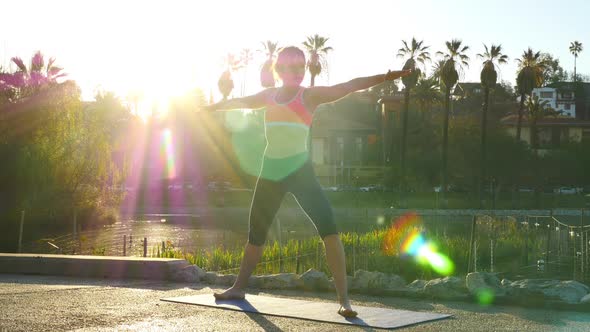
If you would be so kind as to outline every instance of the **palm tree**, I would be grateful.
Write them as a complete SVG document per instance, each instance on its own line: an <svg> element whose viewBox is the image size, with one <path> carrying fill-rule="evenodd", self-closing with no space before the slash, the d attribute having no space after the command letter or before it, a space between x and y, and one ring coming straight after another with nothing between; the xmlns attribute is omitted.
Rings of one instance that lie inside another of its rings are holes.
<svg viewBox="0 0 590 332"><path fill-rule="evenodd" d="M278 42L273 42L268 40L268 41L262 43L263 45L265 54L267 58L262 67L260 73L260 78L261 86L265 88L274 87L275 85L275 80L272 67L273 65L275 54L278 49Z"/></svg>
<svg viewBox="0 0 590 332"><path fill-rule="evenodd" d="M441 195L443 204L446 204L445 198L447 189L447 167L448 145L448 133L450 110L450 99L451 91L458 81L460 72L462 74L463 66L468 67L469 58L465 53L470 47L463 45L462 40L454 39L445 43L447 48L446 53L442 52L437 52L437 54L443 57L444 63L440 71L440 81L444 84L440 87L444 87L445 95L445 112L443 128L442 164L441 169L442 176L441 183Z"/></svg>
<svg viewBox="0 0 590 332"><path fill-rule="evenodd" d="M410 92L412 88L416 86L418 78L421 76L421 72L416 65L416 61L424 65L426 61L430 61L430 54L428 51L429 46L425 46L422 40L418 42L415 38L412 38L410 45L402 39L403 47L398 50L397 56L403 58L407 59L403 67L403 70L408 70L410 69L414 71L412 74L402 78L402 82L404 85L404 107L402 121L402 132L400 152L400 195L403 195L405 188L405 159L408 121L408 117L410 97Z"/></svg>
<svg viewBox="0 0 590 332"><path fill-rule="evenodd" d="M432 77L428 78L424 77L421 77L412 91L411 96L418 106L418 109L421 114L422 119L424 120L427 112L431 110L432 105L436 104L442 101L442 97L438 86L438 82L436 78Z"/></svg>
<svg viewBox="0 0 590 332"><path fill-rule="evenodd" d="M520 105L518 113L516 137L517 141L521 138L522 117L525 104L526 96L531 96L533 88L541 87L544 82L544 72L546 68L546 63L543 59L540 51L535 52L529 47L522 55L520 59L516 59L519 65L519 70L517 76L517 84L518 92L520 95Z"/></svg>
<svg viewBox="0 0 590 332"><path fill-rule="evenodd" d="M30 65L27 69L27 67L22 59L18 57L11 58L11 61L19 68L13 73L3 73L0 79L5 82L3 84L17 91L15 98L27 97L26 96L35 92L40 86L51 83L56 83L58 78L66 76L66 74L62 72L62 68L55 66L55 58L50 58L46 65L45 60L41 51L37 51L31 59Z"/></svg>
<svg viewBox="0 0 590 332"><path fill-rule="evenodd" d="M218 87L223 96L223 99L226 100L230 94L234 87L234 84L231 73L236 70L240 68L240 60L235 58L234 54L228 53L224 59L226 69L220 76L218 80Z"/></svg>
<svg viewBox="0 0 590 332"><path fill-rule="evenodd" d="M329 51L333 50L333 48L325 45L329 39L329 38L322 37L317 34L313 36L308 36L306 41L302 42L308 54L308 58L307 67L311 75L311 79L310 86L314 87L315 83L315 77L319 75L322 71L322 67L327 67L327 65L325 57Z"/></svg>
<svg viewBox="0 0 590 332"><path fill-rule="evenodd" d="M480 75L481 84L484 89L484 101L482 109L481 136L481 155L480 178L479 198L480 208L482 207L483 189L487 171L486 148L487 122L487 115L489 107L489 98L490 90L495 88L497 81L497 76L496 65L507 63L508 56L502 53L502 49L501 45L493 45L489 48L484 44L485 53L481 54L477 54L477 57L484 60L483 64L483 68Z"/></svg>
<svg viewBox="0 0 590 332"><path fill-rule="evenodd" d="M547 117L559 115L561 113L556 111L549 106L549 101L545 100L540 100L538 96L529 97L525 103L529 123L530 127L530 137L531 147L536 150L537 150L539 146L538 137L538 130L537 125L539 121Z"/></svg>
<svg viewBox="0 0 590 332"><path fill-rule="evenodd" d="M575 59L574 62L574 83L576 82L577 78L576 68L577 62L577 58L580 52L581 53L583 50L583 44L577 41L573 41L575 42L571 42L569 49L572 54L572 56L573 54Z"/></svg>
<svg viewBox="0 0 590 332"><path fill-rule="evenodd" d="M534 152L532 157L535 158L535 164L538 163L539 154L538 150L539 146L538 129L537 125L539 121L546 117L552 116L556 116L561 113L556 111L549 106L549 101L545 100L540 100L538 96L530 96L525 103L530 129L530 138L531 146ZM540 207L540 189L541 183L537 182L534 195L535 201L535 206ZM535 174L534 178L538 180L540 179L539 174ZM538 168L533 171L538 172Z"/></svg>
<svg viewBox="0 0 590 332"><path fill-rule="evenodd" d="M252 51L248 48L243 48L240 54L239 62L241 63L241 67L243 70L243 78L241 88L241 96L245 95L246 84L247 78L247 72L248 66L252 60L253 56Z"/></svg>

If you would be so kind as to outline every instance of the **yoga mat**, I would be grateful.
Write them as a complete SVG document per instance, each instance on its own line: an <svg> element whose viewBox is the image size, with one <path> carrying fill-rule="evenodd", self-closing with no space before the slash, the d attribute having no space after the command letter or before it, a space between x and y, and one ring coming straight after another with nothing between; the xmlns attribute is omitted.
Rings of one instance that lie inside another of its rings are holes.
<svg viewBox="0 0 590 332"><path fill-rule="evenodd" d="M245 300L231 300L217 301L211 293L198 295L168 298L160 299L163 301L204 306L222 309L301 319L323 322L387 329L397 328L450 317L451 315L383 308L358 306L352 308L359 313L356 318L344 318L336 313L340 305L335 302L323 302L261 296L247 294Z"/></svg>

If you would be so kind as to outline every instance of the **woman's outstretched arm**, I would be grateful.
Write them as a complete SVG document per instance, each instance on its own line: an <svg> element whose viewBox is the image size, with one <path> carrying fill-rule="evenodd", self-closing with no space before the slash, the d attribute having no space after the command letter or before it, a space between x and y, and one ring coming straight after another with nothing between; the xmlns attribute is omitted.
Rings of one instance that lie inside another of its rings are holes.
<svg viewBox="0 0 590 332"><path fill-rule="evenodd" d="M204 106L203 110L212 111L234 110L237 109L256 109L264 107L267 96L269 90L267 89L253 95L225 100L210 105Z"/></svg>
<svg viewBox="0 0 590 332"><path fill-rule="evenodd" d="M408 75L412 73L411 69L401 71L389 71L385 74L376 75L367 77L361 77L353 79L347 82L325 87L313 87L306 91L306 101L310 102L314 106L335 101L353 92L366 89L387 81L391 81Z"/></svg>

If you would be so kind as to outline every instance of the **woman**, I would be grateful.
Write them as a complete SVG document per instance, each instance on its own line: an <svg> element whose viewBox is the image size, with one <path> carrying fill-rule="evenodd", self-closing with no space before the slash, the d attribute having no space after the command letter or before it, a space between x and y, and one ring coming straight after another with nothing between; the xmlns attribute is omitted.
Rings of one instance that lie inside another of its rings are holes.
<svg viewBox="0 0 590 332"><path fill-rule="evenodd" d="M333 86L305 88L301 86L305 73L305 55L298 47L286 47L279 52L274 69L282 83L282 87L266 89L254 95L224 101L205 107L209 110L227 110L244 108L253 109L265 108L265 132L267 141L262 168L255 187L249 218L249 235L239 273L233 286L221 293L213 294L218 300L244 299L248 280L261 258L267 233L286 193L292 193L301 207L313 222L325 245L327 262L333 277L340 305L338 313L345 317L354 317L358 314L352 309L348 296L344 250L335 224L331 207L314 173L310 159L307 144L314 112L319 105L335 101L353 92L366 89L386 81L394 80L410 74L411 71L389 71L385 74L358 78Z"/></svg>

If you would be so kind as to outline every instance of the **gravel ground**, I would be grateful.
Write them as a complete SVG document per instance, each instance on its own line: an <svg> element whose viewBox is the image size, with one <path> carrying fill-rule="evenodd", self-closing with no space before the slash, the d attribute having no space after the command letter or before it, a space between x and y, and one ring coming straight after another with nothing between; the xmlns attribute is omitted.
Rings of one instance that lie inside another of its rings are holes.
<svg viewBox="0 0 590 332"><path fill-rule="evenodd" d="M210 293L214 290L206 285L140 281L108 280L0 274L0 332L11 331L225 331L376 331L369 328L363 328L247 313L197 306L160 302L160 298ZM404 331L590 331L590 313L575 312L502 306L482 307L475 304L355 295L352 304L451 314L452 318L399 329ZM258 292L262 295L322 301L333 301L336 295L329 293L306 293L291 291Z"/></svg>

